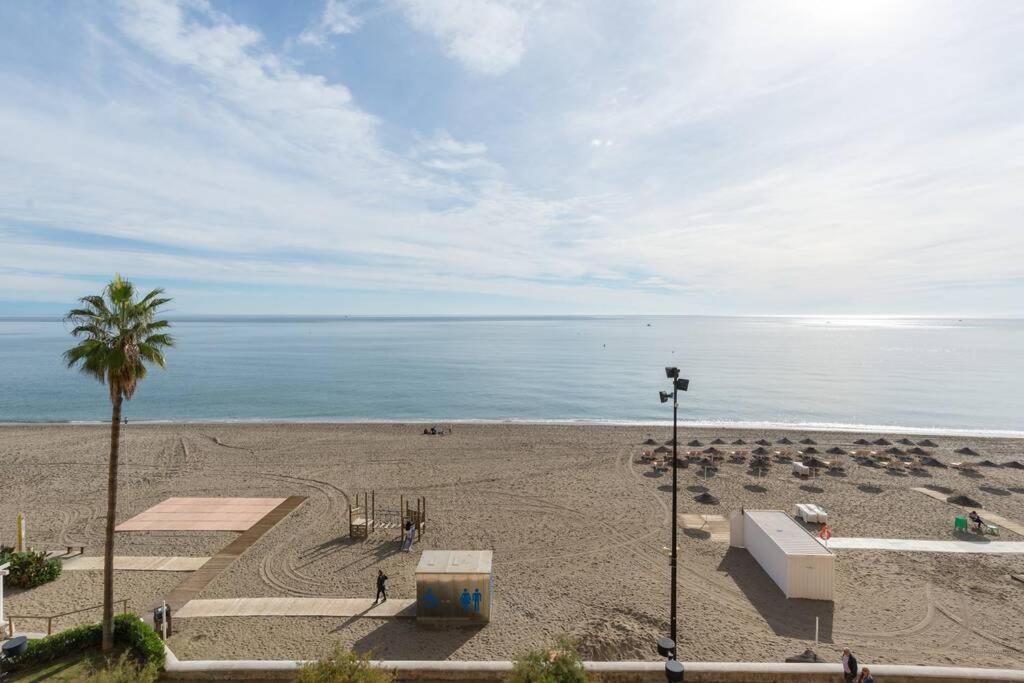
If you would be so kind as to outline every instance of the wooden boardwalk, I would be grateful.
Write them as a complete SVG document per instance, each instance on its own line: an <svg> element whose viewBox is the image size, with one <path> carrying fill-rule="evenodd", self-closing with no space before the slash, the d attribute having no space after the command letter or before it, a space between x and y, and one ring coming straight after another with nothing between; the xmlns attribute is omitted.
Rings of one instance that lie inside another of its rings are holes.
<svg viewBox="0 0 1024 683"><path fill-rule="evenodd" d="M290 496L270 511L210 559L200 568L171 591L166 600L174 613L191 600L268 531L305 501L305 496Z"/></svg>
<svg viewBox="0 0 1024 683"><path fill-rule="evenodd" d="M831 550L884 550L914 552L975 554L1024 554L1024 542L1011 542L982 540L980 537L976 540L893 539L883 538L848 537L833 537L825 545Z"/></svg>
<svg viewBox="0 0 1024 683"><path fill-rule="evenodd" d="M369 599L328 598L266 597L260 598L199 599L192 600L174 614L175 618L262 616L303 616L389 618L415 618L415 601L408 599L391 599L376 605Z"/></svg>
<svg viewBox="0 0 1024 683"><path fill-rule="evenodd" d="M981 515L983 520L998 525L1001 529L1005 529L1024 537L1024 525L988 510L983 509ZM940 501L949 504L946 499L947 495L940 492L925 488L915 488L913 490ZM961 506L952 506L958 508Z"/></svg>
<svg viewBox="0 0 1024 683"><path fill-rule="evenodd" d="M145 556L114 556L114 570L143 571L180 571L189 572L198 570L212 558L206 557ZM80 571L103 570L103 556L83 556L79 555L64 559L60 557L64 571Z"/></svg>
<svg viewBox="0 0 1024 683"><path fill-rule="evenodd" d="M728 543L730 539L730 532L729 523L723 515L683 513L679 515L683 529L708 532L710 540L720 542L724 542Z"/></svg>

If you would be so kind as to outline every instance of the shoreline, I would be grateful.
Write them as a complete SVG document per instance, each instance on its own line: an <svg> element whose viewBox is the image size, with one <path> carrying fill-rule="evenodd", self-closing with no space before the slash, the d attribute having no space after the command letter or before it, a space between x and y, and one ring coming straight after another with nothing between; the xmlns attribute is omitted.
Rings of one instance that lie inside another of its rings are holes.
<svg viewBox="0 0 1024 683"><path fill-rule="evenodd" d="M407 419L333 418L299 418L287 419L271 418L147 419L130 420L129 425L168 426L227 425L254 426L331 425L357 426L362 425L407 425L411 426L447 424L474 425L512 425L535 426L671 428L672 420L652 421L640 421L573 418L537 419L521 418L492 419L482 418L421 418ZM764 431L790 431L820 433L878 433L902 435L935 436L993 439L1024 439L1024 430L959 427L921 427L897 425L804 422L796 423L761 421L685 421L679 420L678 429L698 429ZM43 427L50 426L69 427L107 425L107 420L15 421L0 420L0 427Z"/></svg>

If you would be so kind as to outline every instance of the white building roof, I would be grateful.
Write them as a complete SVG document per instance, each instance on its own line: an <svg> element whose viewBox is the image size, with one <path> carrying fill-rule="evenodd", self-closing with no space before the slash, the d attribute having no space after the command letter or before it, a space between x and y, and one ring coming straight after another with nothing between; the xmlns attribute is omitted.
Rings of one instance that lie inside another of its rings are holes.
<svg viewBox="0 0 1024 683"><path fill-rule="evenodd" d="M747 510L743 512L777 544L787 555L794 556L819 555L828 555L832 554L827 548L784 512L772 510Z"/></svg>
<svg viewBox="0 0 1024 683"><path fill-rule="evenodd" d="M488 550L476 551L425 550L422 554L415 571L416 574L487 574L491 573L493 551Z"/></svg>

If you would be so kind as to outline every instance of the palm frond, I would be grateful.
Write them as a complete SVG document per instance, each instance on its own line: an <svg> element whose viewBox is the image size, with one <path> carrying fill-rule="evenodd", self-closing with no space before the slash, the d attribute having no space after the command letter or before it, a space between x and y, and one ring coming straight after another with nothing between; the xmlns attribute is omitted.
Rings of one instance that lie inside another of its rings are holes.
<svg viewBox="0 0 1024 683"><path fill-rule="evenodd" d="M77 367L82 372L107 385L111 400L131 399L139 383L148 373L147 363L164 367L163 348L173 346L174 339L164 331L171 327L167 321L156 319L159 307L171 300L162 296L163 289L152 290L139 300L135 298L136 287L118 274L103 290L103 294L83 297L80 301L84 306L70 310L65 319L75 325L70 334L82 341L63 353L63 358L69 368Z"/></svg>

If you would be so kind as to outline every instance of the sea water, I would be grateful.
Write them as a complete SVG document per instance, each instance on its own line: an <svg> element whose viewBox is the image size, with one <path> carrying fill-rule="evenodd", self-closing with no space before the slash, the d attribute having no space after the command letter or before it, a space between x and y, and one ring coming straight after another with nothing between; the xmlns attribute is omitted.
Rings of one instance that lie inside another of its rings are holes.
<svg viewBox="0 0 1024 683"><path fill-rule="evenodd" d="M1024 320L776 317L194 317L172 320L177 346L167 351L167 369L151 371L123 412L130 420L375 421L425 421L496 420L652 423L671 420L671 404L660 404L657 392L668 388L663 367L678 365L691 386L680 398L680 420L689 423L839 427L878 425L928 431L1024 432ZM94 380L65 367L60 354L73 343L68 326L57 318L0 317L0 422L101 421L110 417L106 389Z"/></svg>

